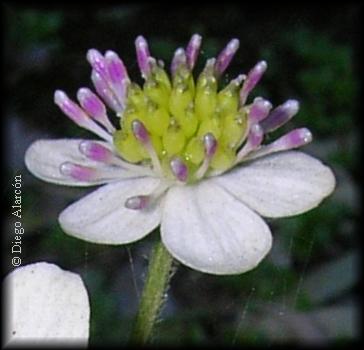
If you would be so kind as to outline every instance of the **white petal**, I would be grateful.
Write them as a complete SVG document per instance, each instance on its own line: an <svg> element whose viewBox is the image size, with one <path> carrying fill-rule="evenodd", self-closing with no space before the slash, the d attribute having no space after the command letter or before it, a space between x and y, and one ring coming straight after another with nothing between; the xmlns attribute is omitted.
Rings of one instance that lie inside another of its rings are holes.
<svg viewBox="0 0 364 350"><path fill-rule="evenodd" d="M31 145L26 152L25 157L25 164L30 172L37 177L45 181L60 184L74 186L89 186L109 182L114 178L129 176L135 177L136 175L127 174L124 170L118 167L106 165L89 159L80 152L79 147L80 143L86 140L76 139L60 139L58 140L38 140ZM89 182L78 181L70 177L63 175L60 171L60 165L65 162L70 162L89 167L94 167L99 169L101 176L97 180ZM100 144L110 149L110 145L106 142L96 141Z"/></svg>
<svg viewBox="0 0 364 350"><path fill-rule="evenodd" d="M82 280L77 274L62 270L57 265L41 262L17 268L4 279L4 288L6 292L7 306L5 313L6 317L5 338L5 345L33 345L74 345L86 347L88 342L90 309L88 295Z"/></svg>
<svg viewBox="0 0 364 350"><path fill-rule="evenodd" d="M318 160L304 153L295 151L289 151L275 154L261 158L255 160L244 164L221 176L214 178L213 181L224 188L237 198L262 215L266 217L282 217L296 215L307 211L319 205L319 203L333 191L335 186L335 178L330 168L324 165Z"/></svg>
<svg viewBox="0 0 364 350"><path fill-rule="evenodd" d="M235 274L244 272L252 269L259 263L271 248L272 238L269 228L265 222L255 213L220 187L213 184L209 179L196 185L171 188L166 196L161 227L162 240L168 250L175 258L191 268L204 272L215 274Z"/></svg>
<svg viewBox="0 0 364 350"><path fill-rule="evenodd" d="M59 216L59 221L64 231L71 235L90 242L106 244L123 244L132 242L138 240L146 235L159 225L160 221L160 212L159 203L156 203L150 207L142 210L127 209L124 205L126 200L131 197L141 195L149 195L158 185L160 180L152 178L141 178L137 179L127 179L119 182L106 185L93 192L65 209Z"/></svg>

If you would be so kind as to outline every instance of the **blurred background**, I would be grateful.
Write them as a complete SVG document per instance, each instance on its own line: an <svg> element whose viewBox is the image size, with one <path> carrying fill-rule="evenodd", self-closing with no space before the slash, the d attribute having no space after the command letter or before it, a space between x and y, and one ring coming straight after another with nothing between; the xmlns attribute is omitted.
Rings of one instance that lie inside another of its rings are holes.
<svg viewBox="0 0 364 350"><path fill-rule="evenodd" d="M60 87L73 97L80 86L91 87L89 66L85 58L88 48L113 49L122 57L133 80L140 81L134 50L134 39L142 33L149 41L153 56L163 59L168 65L175 49L186 44L193 32L203 35L203 49L197 68L198 72L207 58L215 56L233 36L240 40L240 48L226 75L226 79L248 71L260 58L268 61L268 71L251 96L262 95L277 105L289 98L297 98L301 104L301 110L286 128L306 126L311 129L315 140L303 150L318 157L333 168L337 178L336 192L318 208L298 217L269 221L274 237L274 246L268 257L253 271L238 276L215 276L201 273L179 265L172 279L165 305L153 339L154 344L185 345L270 345L280 343L309 345L342 344L359 338L359 308L357 294L359 274L359 257L357 232L360 208L358 195L359 173L358 95L359 83L359 48L362 38L359 26L362 7L356 2L342 2L320 7L311 5L291 7L269 6L240 6L227 2L216 5L167 5L121 2L117 5L91 5L60 7L4 4L4 79L6 98L4 111L5 199L5 232L3 250L4 273L11 271L11 242L14 238L14 217L11 212L14 193L11 185L15 175L22 174L22 223L25 229L22 245L22 265L38 261L53 262L82 276L89 292L92 311L90 345L126 344L145 276L149 253L157 232L134 244L117 247L87 243L64 234L57 223L57 217L61 210L91 190L63 187L44 183L32 176L24 166L24 152L31 142L39 138L76 137L89 137L88 132L77 127L53 105L53 92Z"/></svg>

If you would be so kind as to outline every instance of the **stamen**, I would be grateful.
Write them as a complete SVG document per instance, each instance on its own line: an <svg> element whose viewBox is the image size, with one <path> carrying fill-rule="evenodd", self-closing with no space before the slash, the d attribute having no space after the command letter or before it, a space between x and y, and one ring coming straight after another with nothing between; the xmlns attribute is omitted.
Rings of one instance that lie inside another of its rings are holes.
<svg viewBox="0 0 364 350"><path fill-rule="evenodd" d="M150 196L144 195L139 195L141 196L136 196L128 198L125 202L125 207L129 209L136 210L140 210L145 209L148 205L150 201Z"/></svg>
<svg viewBox="0 0 364 350"><path fill-rule="evenodd" d="M172 171L174 175L178 180L182 182L186 182L188 177L188 169L184 162L178 157L174 157L170 162L170 166Z"/></svg>
<svg viewBox="0 0 364 350"><path fill-rule="evenodd" d="M94 181L97 177L97 173L96 169L84 166L69 162L65 162L60 165L60 171L63 175L71 177L76 180L84 182L89 182Z"/></svg>
<svg viewBox="0 0 364 350"><path fill-rule="evenodd" d="M281 126L286 123L297 113L299 109L299 105L298 101L294 100L287 100L285 103L277 107L269 114L267 118L260 123L265 133L271 132L277 129Z"/></svg>
<svg viewBox="0 0 364 350"><path fill-rule="evenodd" d="M143 123L138 120L134 120L132 123L132 129L135 136L143 145L149 144L150 140L149 134Z"/></svg>
<svg viewBox="0 0 364 350"><path fill-rule="evenodd" d="M240 105L244 105L249 94L257 84L259 82L267 68L267 64L266 61L260 61L250 70L245 81L240 94Z"/></svg>
<svg viewBox="0 0 364 350"><path fill-rule="evenodd" d="M93 93L90 89L86 88L80 88L77 93L77 97L83 109L96 121L100 122L111 134L116 130L108 118L105 106L101 100L99 99L97 95Z"/></svg>
<svg viewBox="0 0 364 350"><path fill-rule="evenodd" d="M205 152L207 158L212 158L216 151L217 147L217 141L213 134L212 133L208 133L204 136L204 140Z"/></svg>
<svg viewBox="0 0 364 350"><path fill-rule="evenodd" d="M151 68L150 65L149 59L150 57L150 53L147 41L146 40L143 36L138 36L136 39L135 43L136 49L137 59L140 71L143 78L146 79L150 73Z"/></svg>
<svg viewBox="0 0 364 350"><path fill-rule="evenodd" d="M110 143L112 140L112 136L103 129L98 125L74 102L70 99L68 97L64 92L60 90L56 90L54 96L54 101L66 115L78 125L96 134Z"/></svg>
<svg viewBox="0 0 364 350"><path fill-rule="evenodd" d="M104 57L98 50L94 49L90 49L87 53L86 57L88 61L96 72L98 72L103 79L108 80L108 74L105 62L105 58Z"/></svg>
<svg viewBox="0 0 364 350"><path fill-rule="evenodd" d="M109 86L107 81L95 70L92 70L91 77L91 79L94 85L97 92L111 109L112 109L116 112L118 116L121 114L124 109L124 108L117 99Z"/></svg>
<svg viewBox="0 0 364 350"><path fill-rule="evenodd" d="M186 65L187 63L187 59L185 51L183 48L179 48L175 51L171 64L171 72L173 78L179 68Z"/></svg>
<svg viewBox="0 0 364 350"><path fill-rule="evenodd" d="M56 90L54 96L54 100L55 104L59 106L63 113L65 114L73 121L78 125L82 127L83 127L88 123L89 119L89 118L85 112L74 102L70 99L68 98L67 94L60 90Z"/></svg>
<svg viewBox="0 0 364 350"><path fill-rule="evenodd" d="M310 131L306 128L298 128L300 129L295 129L284 135L270 144L263 146L255 152L251 153L246 159L252 159L280 151L284 151L300 147L306 145L312 141L312 135Z"/></svg>
<svg viewBox="0 0 364 350"><path fill-rule="evenodd" d="M125 201L125 207L129 209L136 210L142 210L147 208L151 206L172 184L165 181L162 181L158 186L151 194L147 195L141 195L130 197Z"/></svg>
<svg viewBox="0 0 364 350"><path fill-rule="evenodd" d="M80 152L88 158L95 161L106 163L111 163L114 156L112 152L107 148L96 142L90 141L82 141L79 146Z"/></svg>
<svg viewBox="0 0 364 350"><path fill-rule="evenodd" d="M247 140L245 144L242 148L238 153L236 157L235 164L241 162L244 158L248 154L252 151L257 149L261 144L263 140L264 134L263 130L259 124L252 124L250 128Z"/></svg>
<svg viewBox="0 0 364 350"><path fill-rule="evenodd" d="M212 158L215 154L217 149L217 141L213 134L211 133L207 133L206 135L205 133L203 140L205 153L205 157L202 164L196 173L196 179L201 179L205 174L208 169L210 163Z"/></svg>
<svg viewBox="0 0 364 350"><path fill-rule="evenodd" d="M269 101L264 99L260 97L258 97L254 99L253 103L250 108L249 113L249 120L251 124L257 123L261 121L267 117L272 107L272 105Z"/></svg>
<svg viewBox="0 0 364 350"><path fill-rule="evenodd" d="M200 48L201 44L202 38L199 34L194 34L191 38L186 48L186 55L188 68L192 71L196 63Z"/></svg>
<svg viewBox="0 0 364 350"><path fill-rule="evenodd" d="M237 39L232 39L222 51L219 55L216 62L215 67L215 71L217 75L217 76L221 76L227 68L229 65L232 59L239 47L239 40Z"/></svg>
<svg viewBox="0 0 364 350"><path fill-rule="evenodd" d="M127 90L127 86L129 85L130 81L128 76L127 71L122 61L116 53L112 51L107 51L105 55L105 60L108 73L111 84L115 94L120 103L125 107L125 102Z"/></svg>
<svg viewBox="0 0 364 350"><path fill-rule="evenodd" d="M154 148L147 130L142 122L136 119L132 123L132 130L135 137L141 144L143 144L151 159L153 167L156 173L160 175L162 174L162 170L160 162L157 154Z"/></svg>

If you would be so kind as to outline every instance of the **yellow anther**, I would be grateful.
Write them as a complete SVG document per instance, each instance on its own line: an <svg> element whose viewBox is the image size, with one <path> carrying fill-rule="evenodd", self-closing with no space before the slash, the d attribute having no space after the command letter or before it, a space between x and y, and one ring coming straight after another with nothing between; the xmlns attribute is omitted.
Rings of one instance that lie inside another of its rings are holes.
<svg viewBox="0 0 364 350"><path fill-rule="evenodd" d="M181 83L175 86L174 87L171 93L169 103L169 109L171 114L178 119L178 120L182 118L188 105L193 101L193 96L189 89L188 89L187 85Z"/></svg>
<svg viewBox="0 0 364 350"><path fill-rule="evenodd" d="M229 114L224 117L222 123L222 132L221 136L220 141L224 146L231 148L235 148L240 145L243 140L242 139L245 134L247 126L247 113L243 110L241 110L237 113L233 114Z"/></svg>
<svg viewBox="0 0 364 350"><path fill-rule="evenodd" d="M128 104L121 118L120 119L120 123L121 129L125 131L126 132L131 132L131 125L132 121L136 119L140 120L144 122L144 118L145 114L144 111L139 110L139 112L132 104Z"/></svg>
<svg viewBox="0 0 364 350"><path fill-rule="evenodd" d="M222 90L218 93L217 98L218 101L217 106L221 114L228 114L236 112L238 108L239 102L239 85L237 84L230 83Z"/></svg>
<svg viewBox="0 0 364 350"><path fill-rule="evenodd" d="M179 118L178 119L178 120L185 135L187 139L193 136L195 133L197 129L198 125L198 120L196 116L195 115L193 108L193 103L191 103L186 109L184 115Z"/></svg>
<svg viewBox="0 0 364 350"><path fill-rule="evenodd" d="M139 108L145 104L145 97L143 91L138 84L134 83L131 83L128 88L128 100L129 104L130 102L137 108Z"/></svg>
<svg viewBox="0 0 364 350"><path fill-rule="evenodd" d="M167 74L164 69L156 65L156 66L153 67L152 72L154 79L163 87L165 91L169 94L171 90L171 83L169 78Z"/></svg>
<svg viewBox="0 0 364 350"><path fill-rule="evenodd" d="M188 143L186 149L184 153L185 159L192 163L196 165L198 165L201 163L205 156L204 145L201 138L197 137L193 137Z"/></svg>
<svg viewBox="0 0 364 350"><path fill-rule="evenodd" d="M167 129L169 125L169 115L166 109L162 107L157 106L151 102L152 103L148 103L147 111L145 116L143 120L148 131L153 135L162 136Z"/></svg>
<svg viewBox="0 0 364 350"><path fill-rule="evenodd" d="M135 137L132 133L129 133L122 130L119 130L114 133L113 137L113 141L116 148L121 156L126 160L132 163L136 163L148 158L148 154L142 145Z"/></svg>
<svg viewBox="0 0 364 350"><path fill-rule="evenodd" d="M153 79L147 79L144 85L144 90L145 96L146 96L152 101L158 105L159 105L165 108L168 107L168 102L169 94L163 86L155 80Z"/></svg>
<svg viewBox="0 0 364 350"><path fill-rule="evenodd" d="M184 148L186 140L185 136L181 127L175 123L172 123L168 128L163 135L163 136L162 140L164 149L167 153L169 156L174 155L180 152Z"/></svg>
<svg viewBox="0 0 364 350"><path fill-rule="evenodd" d="M197 134L200 137L202 137L208 133L212 133L216 139L219 139L221 134L221 121L219 117L215 114L215 115L208 119L204 119L201 123Z"/></svg>
<svg viewBox="0 0 364 350"><path fill-rule="evenodd" d="M210 165L213 169L222 171L226 170L233 165L233 164L235 160L235 153L232 149L226 148L220 145L218 145L217 151L211 160Z"/></svg>

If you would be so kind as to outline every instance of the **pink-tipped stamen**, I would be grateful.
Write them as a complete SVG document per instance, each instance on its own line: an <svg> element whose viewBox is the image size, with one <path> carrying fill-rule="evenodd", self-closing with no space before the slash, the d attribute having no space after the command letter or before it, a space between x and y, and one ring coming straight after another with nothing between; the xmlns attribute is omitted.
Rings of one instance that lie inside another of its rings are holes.
<svg viewBox="0 0 364 350"><path fill-rule="evenodd" d="M174 157L170 162L170 167L172 172L177 179L177 180L182 182L186 182L188 178L188 168L184 162L178 157Z"/></svg>
<svg viewBox="0 0 364 350"><path fill-rule="evenodd" d="M235 164L239 163L240 162L251 152L259 148L260 147L263 140L264 134L263 130L259 124L251 124L246 143L245 144L238 153L236 157Z"/></svg>
<svg viewBox="0 0 364 350"><path fill-rule="evenodd" d="M70 177L74 179L75 180L83 182L92 182L96 180L98 176L96 169L69 162L65 162L61 164L59 169L62 175Z"/></svg>
<svg viewBox="0 0 364 350"><path fill-rule="evenodd" d="M137 140L141 142L144 145L150 143L150 138L149 134L147 130L142 122L138 120L134 120L132 123L132 127L133 133Z"/></svg>
<svg viewBox="0 0 364 350"><path fill-rule="evenodd" d="M215 154L217 150L218 145L217 141L215 137L212 133L207 133L206 135L205 133L203 140L205 153L205 157L202 164L195 174L196 179L201 179L206 173L209 167L212 158Z"/></svg>
<svg viewBox="0 0 364 350"><path fill-rule="evenodd" d="M174 77L177 71L180 67L186 66L187 62L187 59L185 51L183 48L179 48L175 51L171 64L171 73Z"/></svg>
<svg viewBox="0 0 364 350"><path fill-rule="evenodd" d="M125 202L125 204L124 204L127 209L138 210L142 210L146 208L149 205L150 201L150 196L144 195L139 195L141 196L136 196L128 198Z"/></svg>
<svg viewBox="0 0 364 350"><path fill-rule="evenodd" d="M268 116L270 111L272 107L272 105L269 101L264 99L260 97L256 97L258 98L255 98L251 106L250 107L248 116L250 124L254 124L260 122Z"/></svg>
<svg viewBox="0 0 364 350"><path fill-rule="evenodd" d="M261 79L263 75L267 68L267 64L266 61L260 61L250 70L244 83L240 93L240 106L244 105L246 101L249 94Z"/></svg>
<svg viewBox="0 0 364 350"><path fill-rule="evenodd" d="M229 65L239 47L239 40L237 39L232 39L222 51L219 55L216 61L215 67L215 71L217 75L217 76L221 76L225 71Z"/></svg>
<svg viewBox="0 0 364 350"><path fill-rule="evenodd" d="M87 53L86 57L88 61L94 70L100 74L103 79L108 80L109 76L107 70L104 56L97 50L95 49L89 49Z"/></svg>
<svg viewBox="0 0 364 350"><path fill-rule="evenodd" d="M124 204L126 208L134 210L141 210L146 209L153 205L165 192L165 191L174 183L165 181L161 181L158 186L154 189L152 193L145 195L139 195L130 197L126 199L125 204Z"/></svg>
<svg viewBox="0 0 364 350"><path fill-rule="evenodd" d="M149 155L155 172L160 175L162 174L162 170L160 162L157 154L150 139L150 137L149 133L142 122L136 119L132 123L132 130L135 137L145 148Z"/></svg>
<svg viewBox="0 0 364 350"><path fill-rule="evenodd" d="M106 51L105 58L106 66L111 85L116 96L119 101L124 107L127 93L127 88L130 82L127 72L126 68L123 62L115 52L111 51Z"/></svg>
<svg viewBox="0 0 364 350"><path fill-rule="evenodd" d="M89 141L85 140L87 141L82 141L79 146L80 152L88 158L88 159L104 163L111 164L114 157L114 156L113 152L109 150L109 149L98 143L93 141Z"/></svg>
<svg viewBox="0 0 364 350"><path fill-rule="evenodd" d="M281 151L285 151L293 149L304 146L312 141L312 134L309 129L305 128L298 128L300 129L295 129L289 132L273 142L265 146L263 146L255 152L251 152L245 159L252 159L263 156L273 153Z"/></svg>
<svg viewBox="0 0 364 350"><path fill-rule="evenodd" d="M151 69L149 59L151 55L149 49L148 44L146 40L143 36L138 36L135 41L135 45L136 49L137 59L140 71L143 78L145 79L149 76Z"/></svg>
<svg viewBox="0 0 364 350"><path fill-rule="evenodd" d="M102 125L111 133L115 132L115 127L111 123L107 115L106 108L102 101L98 97L97 95L93 93L90 89L86 88L80 88L77 93L77 97L81 106L94 120L98 122Z"/></svg>
<svg viewBox="0 0 364 350"><path fill-rule="evenodd" d="M57 90L54 95L54 102L58 105L65 115L66 115L79 126L88 130L94 133L109 142L113 141L112 140L112 136L97 124L86 114L84 110L80 107L73 101L61 90Z"/></svg>
<svg viewBox="0 0 364 350"><path fill-rule="evenodd" d="M97 71L93 70L92 69L91 78L91 79L99 96L101 96L105 103L119 115L123 112L124 108L124 107L119 101L114 94L108 83Z"/></svg>
<svg viewBox="0 0 364 350"><path fill-rule="evenodd" d="M186 56L188 68L192 71L196 63L199 53L201 45L202 39L203 38L199 35L197 34L193 34L186 48Z"/></svg>
<svg viewBox="0 0 364 350"><path fill-rule="evenodd" d="M277 107L260 123L265 133L271 132L277 129L286 123L297 113L299 109L299 105L298 101L294 100L288 100L281 105Z"/></svg>

